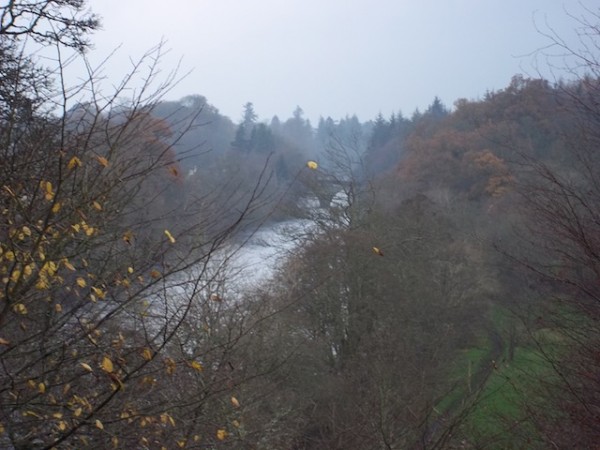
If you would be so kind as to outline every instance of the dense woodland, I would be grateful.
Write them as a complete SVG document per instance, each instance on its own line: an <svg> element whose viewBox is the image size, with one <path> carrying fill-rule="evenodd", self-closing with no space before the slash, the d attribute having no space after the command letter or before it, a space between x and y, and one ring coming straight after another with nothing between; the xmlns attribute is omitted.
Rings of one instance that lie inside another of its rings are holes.
<svg viewBox="0 0 600 450"><path fill-rule="evenodd" d="M594 449L600 440L600 9L573 25L582 28L582 52L566 47L558 35L549 41L577 59L568 79L552 80L515 75L506 88L444 106L433 93L431 106L406 118L401 112L362 123L355 117L323 118L313 125L298 106L289 119L258 117L251 101L240 107L240 117L232 121L198 94L174 102L162 99L172 79L154 86L163 46L148 50L110 97L100 88L96 69L78 87L63 86L67 52L84 59L92 32L100 23L81 0L17 0L0 9L0 448L13 449L193 449ZM298 220L310 225L288 232L293 245L269 279L241 286L233 258L255 232L274 223ZM56 48L55 67L44 66L29 50L33 44ZM123 94L136 79L148 80L147 88L125 103Z"/></svg>

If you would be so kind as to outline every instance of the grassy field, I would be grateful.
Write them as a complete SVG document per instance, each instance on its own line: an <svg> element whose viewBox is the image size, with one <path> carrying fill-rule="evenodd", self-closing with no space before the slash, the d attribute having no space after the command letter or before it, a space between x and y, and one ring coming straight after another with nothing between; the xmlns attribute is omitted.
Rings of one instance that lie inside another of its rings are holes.
<svg viewBox="0 0 600 450"><path fill-rule="evenodd" d="M535 428L527 412L526 402L545 402L537 390L540 378L552 376L548 361L544 358L540 349L551 348L558 338L548 330L538 330L535 336L528 335L518 328L508 312L496 307L491 311L490 318L491 328L487 334L481 336L476 346L464 350L456 360L450 376L456 381L456 389L437 404L436 410L448 417L461 415L460 423L454 434L465 448L508 449L527 449L544 448L537 445ZM515 343L511 352L508 343L511 339Z"/></svg>

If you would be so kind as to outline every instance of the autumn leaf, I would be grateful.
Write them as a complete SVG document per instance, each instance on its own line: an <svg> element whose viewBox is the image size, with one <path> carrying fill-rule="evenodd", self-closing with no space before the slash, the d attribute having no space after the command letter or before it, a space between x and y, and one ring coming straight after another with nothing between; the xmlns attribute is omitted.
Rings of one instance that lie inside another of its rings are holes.
<svg viewBox="0 0 600 450"><path fill-rule="evenodd" d="M81 161L77 156L73 156L70 160L67 165L67 167L69 170L73 170L75 168L83 166Z"/></svg>
<svg viewBox="0 0 600 450"><path fill-rule="evenodd" d="M3 338L0 338L0 345L10 345L10 341L7 340Z"/></svg>
<svg viewBox="0 0 600 450"><path fill-rule="evenodd" d="M19 270L14 270L12 273L10 278L13 283L17 283L18 279L19 280L21 273Z"/></svg>
<svg viewBox="0 0 600 450"><path fill-rule="evenodd" d="M172 244L174 244L176 241L172 234L168 231L170 230L165 229L164 232L164 233Z"/></svg>
<svg viewBox="0 0 600 450"><path fill-rule="evenodd" d="M95 425L98 429L103 430L104 428L104 424L103 426L102 422L98 419L95 420Z"/></svg>
<svg viewBox="0 0 600 450"><path fill-rule="evenodd" d="M203 366L198 362L197 361L193 361L189 363L190 367L199 372L200 372L203 370Z"/></svg>
<svg viewBox="0 0 600 450"><path fill-rule="evenodd" d="M125 243L130 244L132 243L133 236L134 236L132 231L128 230L129 231L125 232L122 238Z"/></svg>
<svg viewBox="0 0 600 450"><path fill-rule="evenodd" d="M104 371L108 373L112 373L114 371L114 367L112 362L111 359L104 355L101 366Z"/></svg>
<svg viewBox="0 0 600 450"><path fill-rule="evenodd" d="M46 389L45 383L41 382L38 385L38 390L41 394L45 393Z"/></svg>
<svg viewBox="0 0 600 450"><path fill-rule="evenodd" d="M44 180L40 181L40 187L44 192L45 199L50 202L54 197L55 193L54 192L52 183L49 181L42 181Z"/></svg>
<svg viewBox="0 0 600 450"><path fill-rule="evenodd" d="M240 406L240 404L237 398L233 396L231 398L231 402L234 407L239 408Z"/></svg>
<svg viewBox="0 0 600 450"><path fill-rule="evenodd" d="M80 363L80 366L84 369L89 372L93 372L93 370L91 366L89 364L85 363L81 362L83 363Z"/></svg>
<svg viewBox="0 0 600 450"><path fill-rule="evenodd" d="M171 426L175 427L175 421L168 413L164 413L160 415L160 420L162 424L171 424Z"/></svg>
<svg viewBox="0 0 600 450"><path fill-rule="evenodd" d="M106 292L105 292L99 288L95 287L92 287L91 289L96 296L101 299L105 299L106 296Z"/></svg>
<svg viewBox="0 0 600 450"><path fill-rule="evenodd" d="M60 202L56 202L53 206L51 210L54 214L58 213L60 211L61 207L62 206Z"/></svg>
<svg viewBox="0 0 600 450"><path fill-rule="evenodd" d="M159 279L161 277L161 273L158 270L154 269L150 271L150 274L151 278L155 279Z"/></svg>
<svg viewBox="0 0 600 450"><path fill-rule="evenodd" d="M176 362L171 358L167 357L164 362L166 369L167 374L171 375L175 372L176 368Z"/></svg>
<svg viewBox="0 0 600 450"><path fill-rule="evenodd" d="M151 349L147 348L144 348L142 352L142 356L146 361L150 361L152 359L153 355Z"/></svg>
<svg viewBox="0 0 600 450"><path fill-rule="evenodd" d="M314 161L308 161L306 166L312 170L316 170L318 168L318 164Z"/></svg>
<svg viewBox="0 0 600 450"><path fill-rule="evenodd" d="M96 156L96 158L99 164L100 164L104 167L107 167L109 163L108 164L108 160L104 157L100 156Z"/></svg>
<svg viewBox="0 0 600 450"><path fill-rule="evenodd" d="M23 304L22 303L18 303L13 306L14 311L20 314L25 315L28 313L27 307Z"/></svg>
<svg viewBox="0 0 600 450"><path fill-rule="evenodd" d="M224 429L218 429L216 435L217 439L222 441L223 440L227 437L228 434L226 430Z"/></svg>
<svg viewBox="0 0 600 450"><path fill-rule="evenodd" d="M82 277L78 277L76 281L77 285L82 288L86 286L87 284L86 280L83 278Z"/></svg>
<svg viewBox="0 0 600 450"><path fill-rule="evenodd" d="M102 206L99 202L95 201L93 201L92 205L96 210L101 211L103 210Z"/></svg>
<svg viewBox="0 0 600 450"><path fill-rule="evenodd" d="M172 165L168 167L168 170L171 175L176 178L179 177L180 174L178 169L176 166Z"/></svg>
<svg viewBox="0 0 600 450"><path fill-rule="evenodd" d="M372 247L373 252L378 255L380 256L384 256L383 252L377 247Z"/></svg>

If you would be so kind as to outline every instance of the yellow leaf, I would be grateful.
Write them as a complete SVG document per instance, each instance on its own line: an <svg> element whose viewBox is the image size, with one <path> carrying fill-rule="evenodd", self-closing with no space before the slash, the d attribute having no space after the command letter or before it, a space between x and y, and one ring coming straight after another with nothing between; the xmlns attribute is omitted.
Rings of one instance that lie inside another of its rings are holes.
<svg viewBox="0 0 600 450"><path fill-rule="evenodd" d="M235 426L233 427L239 428L240 426L240 422L237 420L233 420L232 423Z"/></svg>
<svg viewBox="0 0 600 450"><path fill-rule="evenodd" d="M108 165L108 160L104 157L100 156L96 156L97 161L104 167L107 167Z"/></svg>
<svg viewBox="0 0 600 450"><path fill-rule="evenodd" d="M93 372L93 370L89 364L81 362L83 363L80 363L80 366L84 369L89 372Z"/></svg>
<svg viewBox="0 0 600 450"><path fill-rule="evenodd" d="M5 431L5 429L2 423L0 423L0 435L4 433Z"/></svg>
<svg viewBox="0 0 600 450"><path fill-rule="evenodd" d="M11 342L3 338L0 338L0 345L9 345L10 343Z"/></svg>
<svg viewBox="0 0 600 450"><path fill-rule="evenodd" d="M50 202L54 197L53 184L49 181L41 181L40 184L40 188L44 191L45 195L45 199Z"/></svg>
<svg viewBox="0 0 600 450"><path fill-rule="evenodd" d="M113 436L111 440L112 443L114 448L117 448L119 444L119 440L118 440L117 436Z"/></svg>
<svg viewBox="0 0 600 450"><path fill-rule="evenodd" d="M383 252L377 247L372 247L373 252L378 255L380 256L384 256Z"/></svg>
<svg viewBox="0 0 600 450"><path fill-rule="evenodd" d="M134 270L132 267L128 267L127 271L128 271L129 274L133 274Z"/></svg>
<svg viewBox="0 0 600 450"><path fill-rule="evenodd" d="M74 410L73 414L75 417L79 417L82 413L82 409L83 408L79 407Z"/></svg>
<svg viewBox="0 0 600 450"><path fill-rule="evenodd" d="M198 362L197 361L193 361L190 363L190 367L191 367L195 370L199 372L200 372L203 370L203 366Z"/></svg>
<svg viewBox="0 0 600 450"><path fill-rule="evenodd" d="M104 428L104 424L103 426L102 422L98 419L95 420L95 425L98 429L103 430Z"/></svg>
<svg viewBox="0 0 600 450"><path fill-rule="evenodd" d="M23 226L22 231L24 235L30 237L31 235L31 231L29 227L25 226Z"/></svg>
<svg viewBox="0 0 600 450"><path fill-rule="evenodd" d="M95 228L93 227L88 227L85 229L85 233L88 237L94 234L95 230Z"/></svg>
<svg viewBox="0 0 600 450"><path fill-rule="evenodd" d="M149 361L152 359L153 355L151 349L147 348L143 348L145 349L142 352L142 356L145 360Z"/></svg>
<svg viewBox="0 0 600 450"><path fill-rule="evenodd" d="M59 412L55 413L53 413L52 416L53 417L57 419L61 419L63 416L63 414Z"/></svg>
<svg viewBox="0 0 600 450"><path fill-rule="evenodd" d="M50 285L48 280L46 276L42 274L40 274L40 276L37 282L36 283L36 288L40 290L42 290L47 289Z"/></svg>
<svg viewBox="0 0 600 450"><path fill-rule="evenodd" d="M42 382L38 384L38 391L43 394L44 392L45 394L46 388L46 387L44 383Z"/></svg>
<svg viewBox="0 0 600 450"><path fill-rule="evenodd" d="M23 272L24 276L28 277L32 274L33 270L31 265L26 265L25 267L24 265Z"/></svg>
<svg viewBox="0 0 600 450"><path fill-rule="evenodd" d="M112 361L106 356L104 356L101 366L104 371L108 373L112 373L114 371L114 367Z"/></svg>
<svg viewBox="0 0 600 450"><path fill-rule="evenodd" d="M83 278L82 277L78 277L76 281L77 285L82 288L86 286L87 284L86 280Z"/></svg>
<svg viewBox="0 0 600 450"><path fill-rule="evenodd" d="M6 251L8 252L5 252L4 257L10 262L14 261L15 257L14 252L10 251Z"/></svg>
<svg viewBox="0 0 600 450"><path fill-rule="evenodd" d="M80 230L80 225L78 224L74 224L70 226L72 227L70 228L72 228L74 232L79 232Z"/></svg>
<svg viewBox="0 0 600 450"><path fill-rule="evenodd" d="M182 439L177 441L177 446L181 448L184 448L186 445L186 439Z"/></svg>
<svg viewBox="0 0 600 450"><path fill-rule="evenodd" d="M66 422L61 420L58 424L58 427L60 431L65 431L67 428L67 424Z"/></svg>
<svg viewBox="0 0 600 450"><path fill-rule="evenodd" d="M172 234L168 231L170 230L165 229L164 232L167 237L172 244L174 244L176 241Z"/></svg>
<svg viewBox="0 0 600 450"><path fill-rule="evenodd" d="M164 362L165 364L167 374L171 375L172 374L175 372L176 367L176 363L172 358L168 357L167 357Z"/></svg>
<svg viewBox="0 0 600 450"><path fill-rule="evenodd" d="M100 289L96 287L92 287L91 289L98 298L103 299L106 297L106 293Z"/></svg>
<svg viewBox="0 0 600 450"><path fill-rule="evenodd" d="M57 303L54 308L57 313L61 313L62 311L62 305Z"/></svg>
<svg viewBox="0 0 600 450"><path fill-rule="evenodd" d="M12 273L10 278L13 283L17 283L18 279L19 280L21 273L19 270L14 270Z"/></svg>
<svg viewBox="0 0 600 450"><path fill-rule="evenodd" d="M93 206L96 210L101 211L102 211L103 208L102 207L97 201L93 201Z"/></svg>
<svg viewBox="0 0 600 450"><path fill-rule="evenodd" d="M82 162L81 161L77 156L73 156L69 162L67 166L68 169L71 170L77 167L81 167L82 166Z"/></svg>
<svg viewBox="0 0 600 450"><path fill-rule="evenodd" d="M221 441L225 439L226 438L228 433L227 432L225 429L218 429L216 435L217 439L221 440Z"/></svg>
<svg viewBox="0 0 600 450"><path fill-rule="evenodd" d="M240 404L236 397L232 396L230 400L231 400L232 405L237 408L241 407L240 406Z"/></svg>
<svg viewBox="0 0 600 450"><path fill-rule="evenodd" d="M63 262L65 267L69 270L71 271L75 271L76 270L74 266L67 260L65 259Z"/></svg>
<svg viewBox="0 0 600 450"><path fill-rule="evenodd" d="M61 204L60 202L56 202L51 209L52 213L56 213L55 214L59 212L61 208Z"/></svg>
<svg viewBox="0 0 600 450"><path fill-rule="evenodd" d="M318 164L314 161L308 161L307 163L307 167L313 170L316 170L318 168Z"/></svg>
<svg viewBox="0 0 600 450"><path fill-rule="evenodd" d="M19 313L20 314L25 315L29 312L28 311L25 305L21 303L18 303L13 306L15 312Z"/></svg>

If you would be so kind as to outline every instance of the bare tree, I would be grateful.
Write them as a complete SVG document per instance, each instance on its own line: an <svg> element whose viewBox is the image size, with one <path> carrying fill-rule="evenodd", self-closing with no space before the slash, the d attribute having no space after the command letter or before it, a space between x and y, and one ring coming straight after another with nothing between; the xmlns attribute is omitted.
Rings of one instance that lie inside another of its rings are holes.
<svg viewBox="0 0 600 450"><path fill-rule="evenodd" d="M269 176L266 167L250 191L224 196L218 187L202 193L188 192L173 146L180 136L172 133L166 123L155 118L151 111L175 79L157 80L162 44L142 56L111 95L102 90L99 69L88 66L88 79L78 86L65 86L64 76L69 67L62 57L63 45L83 49L87 32L97 25L92 15L79 16L85 5L83 1L16 1L2 7L2 69L7 76L0 81L0 276L0 447L26 450L31 448L190 447L215 441L235 442L242 427L241 410L244 400L239 393L242 383L274 370L270 363L244 358L244 349L257 339L251 331L274 313L227 295L229 251L225 248L233 234L259 205ZM57 54L54 83L40 84L47 76L19 45L20 35L55 43ZM122 101L127 91L130 101Z"/></svg>

